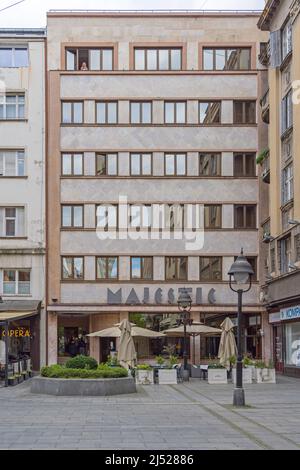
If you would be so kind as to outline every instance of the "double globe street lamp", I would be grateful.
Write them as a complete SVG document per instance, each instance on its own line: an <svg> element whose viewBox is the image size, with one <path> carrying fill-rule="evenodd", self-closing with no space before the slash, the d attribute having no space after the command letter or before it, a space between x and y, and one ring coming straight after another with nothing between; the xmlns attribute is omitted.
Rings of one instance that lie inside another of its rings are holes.
<svg viewBox="0 0 300 470"><path fill-rule="evenodd" d="M252 267L244 255L242 248L241 253L231 267L228 273L230 277L230 289L238 294L238 320L237 343L238 354L236 372L236 387L234 390L233 405L239 407L245 406L245 395L243 387L243 356L242 333L243 324L242 301L243 294L250 291L252 284L252 277L254 274Z"/></svg>
<svg viewBox="0 0 300 470"><path fill-rule="evenodd" d="M187 290L188 289L183 289L180 294L178 298L178 308L181 313L181 317L178 323L184 326L184 337L183 352L184 366L183 377L184 381L188 381L189 379L188 361L187 344L187 326L189 326L194 322L190 317L190 313L192 305L192 300Z"/></svg>

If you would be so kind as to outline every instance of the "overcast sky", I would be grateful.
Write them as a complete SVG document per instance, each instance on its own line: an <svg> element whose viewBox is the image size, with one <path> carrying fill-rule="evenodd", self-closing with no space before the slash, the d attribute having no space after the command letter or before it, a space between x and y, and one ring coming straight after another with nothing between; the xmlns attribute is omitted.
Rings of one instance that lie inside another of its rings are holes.
<svg viewBox="0 0 300 470"><path fill-rule="evenodd" d="M0 11L0 28L27 27L44 27L46 24L46 12L51 9L110 9L114 10L121 9L136 9L140 10L147 9L244 9L262 9L264 5L264 0L25 0L24 2L9 9L4 11ZM0 0L0 10L19 1L20 0Z"/></svg>

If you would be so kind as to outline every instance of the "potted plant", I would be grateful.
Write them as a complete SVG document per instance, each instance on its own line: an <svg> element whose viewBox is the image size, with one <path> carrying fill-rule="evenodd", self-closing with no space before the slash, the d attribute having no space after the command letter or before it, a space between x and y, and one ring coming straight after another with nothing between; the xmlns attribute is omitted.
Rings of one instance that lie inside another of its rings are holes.
<svg viewBox="0 0 300 470"><path fill-rule="evenodd" d="M159 367L162 368L165 362L165 360L163 356L160 355L156 357L156 362Z"/></svg>
<svg viewBox="0 0 300 470"><path fill-rule="evenodd" d="M255 379L257 383L270 383L275 384L276 382L276 373L273 362L269 361L268 365L263 361L256 361L255 366L255 375L256 375Z"/></svg>
<svg viewBox="0 0 300 470"><path fill-rule="evenodd" d="M8 382L9 386L15 386L19 383L17 378L14 374L12 377L11 375L8 379Z"/></svg>
<svg viewBox="0 0 300 470"><path fill-rule="evenodd" d="M136 384L141 385L153 385L154 383L154 371L152 367L150 365L146 364L139 364L135 369L135 376Z"/></svg>
<svg viewBox="0 0 300 470"><path fill-rule="evenodd" d="M166 362L166 363L165 367L158 370L158 378L159 384L176 384L178 383L177 374L177 368L175 367L178 363L178 357L172 354L170 354ZM160 359L161 365L162 366L165 362L165 361L162 357L163 361L163 364L161 360Z"/></svg>
<svg viewBox="0 0 300 470"><path fill-rule="evenodd" d="M253 362L250 358L246 357L243 360L243 383L246 384L252 384L253 380L253 369L254 367ZM232 371L232 379L234 384L236 384L236 366L235 366Z"/></svg>
<svg viewBox="0 0 300 470"><path fill-rule="evenodd" d="M224 367L219 363L210 363L208 367L208 383L211 384L227 384L227 371L225 367Z"/></svg>

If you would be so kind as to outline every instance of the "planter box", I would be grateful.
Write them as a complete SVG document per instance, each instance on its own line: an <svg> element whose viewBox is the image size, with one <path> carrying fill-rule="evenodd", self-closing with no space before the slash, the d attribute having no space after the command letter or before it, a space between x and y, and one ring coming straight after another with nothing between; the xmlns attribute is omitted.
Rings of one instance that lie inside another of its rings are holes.
<svg viewBox="0 0 300 470"><path fill-rule="evenodd" d="M56 379L40 377L34 377L31 382L31 393L38 394L44 394L58 396L109 396L136 393L136 385L134 379L131 377L108 379Z"/></svg>
<svg viewBox="0 0 300 470"><path fill-rule="evenodd" d="M257 383L268 383L275 384L276 382L276 373L275 369L255 369L255 379Z"/></svg>
<svg viewBox="0 0 300 470"><path fill-rule="evenodd" d="M17 378L19 384L20 384L24 382L24 379L22 375L18 377Z"/></svg>
<svg viewBox="0 0 300 470"><path fill-rule="evenodd" d="M227 378L227 370L225 369L208 369L208 383L211 384L226 384L228 383Z"/></svg>
<svg viewBox="0 0 300 470"><path fill-rule="evenodd" d="M154 370L140 370L136 369L135 372L135 376L136 384L139 385L153 385L154 383Z"/></svg>
<svg viewBox="0 0 300 470"><path fill-rule="evenodd" d="M177 369L160 369L158 370L158 374L159 384L161 385L168 384L168 385L172 384L176 384L178 383L177 376Z"/></svg>
<svg viewBox="0 0 300 470"><path fill-rule="evenodd" d="M13 378L9 378L8 381L9 386L14 386L18 385L18 380L17 378L11 379Z"/></svg>
<svg viewBox="0 0 300 470"><path fill-rule="evenodd" d="M243 384L252 384L253 382L253 373L252 368L248 367L250 368L243 368ZM232 379L234 384L236 384L236 369L235 367L232 371Z"/></svg>

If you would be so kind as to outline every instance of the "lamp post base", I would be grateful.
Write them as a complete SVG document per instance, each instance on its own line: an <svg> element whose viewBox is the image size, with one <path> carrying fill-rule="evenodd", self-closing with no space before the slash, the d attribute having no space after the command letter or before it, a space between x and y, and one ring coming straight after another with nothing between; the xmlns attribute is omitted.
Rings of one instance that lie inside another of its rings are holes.
<svg viewBox="0 0 300 470"><path fill-rule="evenodd" d="M244 389L242 388L236 388L234 389L233 402L233 406L240 407L246 406L245 405L245 396Z"/></svg>
<svg viewBox="0 0 300 470"><path fill-rule="evenodd" d="M189 381L190 375L188 368L187 370L183 370L183 380L185 381Z"/></svg>

